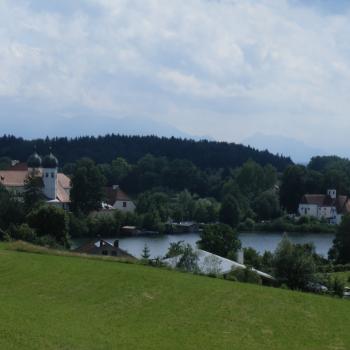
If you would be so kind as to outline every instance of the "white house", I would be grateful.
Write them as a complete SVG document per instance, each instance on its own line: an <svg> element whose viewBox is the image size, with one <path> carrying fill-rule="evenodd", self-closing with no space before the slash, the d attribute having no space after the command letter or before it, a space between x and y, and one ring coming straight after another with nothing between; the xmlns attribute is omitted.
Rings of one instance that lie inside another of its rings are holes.
<svg viewBox="0 0 350 350"><path fill-rule="evenodd" d="M330 224L339 224L344 214L350 213L350 202L349 197L341 195L337 197L337 191L333 189L327 190L327 194L306 194L303 196L299 205L298 212L300 216L307 216L314 217L318 219L323 219L327 220Z"/></svg>
<svg viewBox="0 0 350 350"><path fill-rule="evenodd" d="M107 204L109 209L117 209L123 212L134 212L136 208L136 206L129 196L124 192L122 191L118 185L114 185L114 186L105 188L106 194Z"/></svg>
<svg viewBox="0 0 350 350"><path fill-rule="evenodd" d="M69 209L70 199L70 192L71 186L70 179L65 175L58 172L58 159L51 153L42 159L36 152L31 155L26 163L15 164L8 170L0 171L0 183L8 190L20 195L24 192L27 179L32 176L39 177L42 181L42 190L47 203L59 206L65 209Z"/></svg>

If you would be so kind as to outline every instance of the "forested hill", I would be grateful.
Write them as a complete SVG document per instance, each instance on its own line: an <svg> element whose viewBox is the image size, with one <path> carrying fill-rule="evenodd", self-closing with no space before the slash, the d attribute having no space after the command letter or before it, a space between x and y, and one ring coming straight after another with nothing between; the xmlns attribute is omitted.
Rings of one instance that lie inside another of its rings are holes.
<svg viewBox="0 0 350 350"><path fill-rule="evenodd" d="M221 168L236 167L251 159L262 165L270 164L281 171L292 162L290 158L272 154L267 151L259 151L247 146L232 143L208 141L197 141L175 138L168 138L152 136L137 136L107 135L98 137L81 137L72 139L64 138L26 140L12 136L4 136L0 138L0 157L8 157L22 161L26 160L36 145L38 153L43 154L47 153L50 146L62 165L76 160L82 157L88 157L99 163L109 163L118 156L124 158L132 163L148 153L158 156L164 156L170 159L188 159L201 168Z"/></svg>

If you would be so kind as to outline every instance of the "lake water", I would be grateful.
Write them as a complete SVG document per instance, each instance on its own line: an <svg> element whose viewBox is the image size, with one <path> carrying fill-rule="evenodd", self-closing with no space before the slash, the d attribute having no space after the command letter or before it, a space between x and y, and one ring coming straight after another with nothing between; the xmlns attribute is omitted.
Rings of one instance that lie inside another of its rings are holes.
<svg viewBox="0 0 350 350"><path fill-rule="evenodd" d="M127 251L134 256L140 258L145 244L147 244L150 250L151 257L164 256L166 253L171 242L176 242L182 240L190 244L195 247L196 243L199 239L199 234L193 233L188 234L168 235L158 236L124 237L118 238L120 248ZM284 235L281 233L263 233L244 233L238 234L243 247L251 247L262 253L265 251L274 251ZM314 243L317 253L327 257L328 251L331 247L334 236L333 234L313 234L289 233L288 236L293 243ZM116 238L107 239L106 240L112 243Z"/></svg>

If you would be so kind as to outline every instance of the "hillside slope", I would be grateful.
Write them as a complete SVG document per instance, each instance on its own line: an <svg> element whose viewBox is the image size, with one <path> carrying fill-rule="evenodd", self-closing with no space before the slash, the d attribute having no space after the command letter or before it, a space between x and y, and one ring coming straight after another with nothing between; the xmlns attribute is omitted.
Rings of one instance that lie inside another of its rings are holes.
<svg viewBox="0 0 350 350"><path fill-rule="evenodd" d="M64 257L16 252L0 249L0 349L153 349L270 349L318 349L350 349L350 343L350 303L346 301L275 289L242 284L137 265L72 257Z"/></svg>

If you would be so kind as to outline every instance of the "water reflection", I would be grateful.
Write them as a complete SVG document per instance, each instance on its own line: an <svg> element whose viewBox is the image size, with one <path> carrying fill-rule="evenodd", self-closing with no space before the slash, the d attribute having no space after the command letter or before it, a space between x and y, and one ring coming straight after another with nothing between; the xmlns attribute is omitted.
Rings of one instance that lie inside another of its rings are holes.
<svg viewBox="0 0 350 350"><path fill-rule="evenodd" d="M164 256L166 253L171 242L176 242L182 240L194 246L199 239L199 235L195 233L190 234L167 235L159 236L137 237L125 237L119 238L120 247L136 257L140 258L145 244L147 244L150 250L151 257ZM274 251L282 238L283 234L281 233L242 233L239 235L243 247L252 247L262 253L265 251ZM327 257L328 251L332 245L332 242L334 238L334 234L311 234L291 233L287 235L293 243L312 243L315 245L317 253ZM80 240L74 242L77 247L82 241ZM107 237L106 241L113 242L115 238L108 239Z"/></svg>

